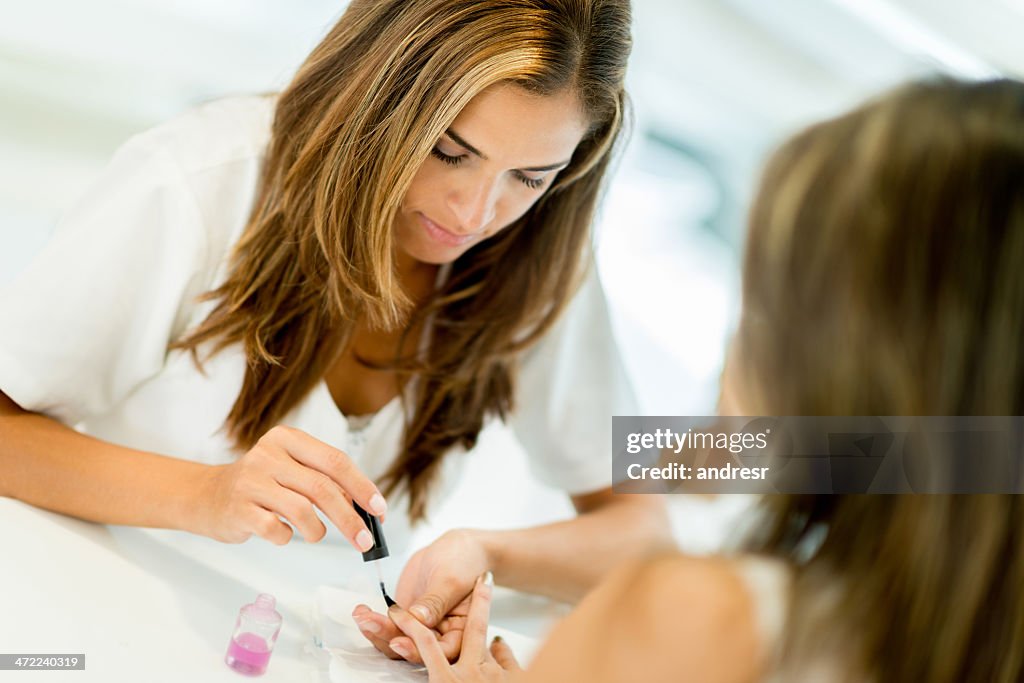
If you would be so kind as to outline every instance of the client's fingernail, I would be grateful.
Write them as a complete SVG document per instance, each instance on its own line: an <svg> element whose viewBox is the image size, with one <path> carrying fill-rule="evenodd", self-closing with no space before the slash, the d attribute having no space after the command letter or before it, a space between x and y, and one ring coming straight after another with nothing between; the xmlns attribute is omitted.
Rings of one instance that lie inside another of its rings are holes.
<svg viewBox="0 0 1024 683"><path fill-rule="evenodd" d="M493 638L493 642L503 642L503 638L499 635L497 635Z"/></svg>
<svg viewBox="0 0 1024 683"><path fill-rule="evenodd" d="M390 643L389 645L394 652L399 655L406 658L411 655L411 651L404 645L400 643Z"/></svg>
<svg viewBox="0 0 1024 683"><path fill-rule="evenodd" d="M369 530L363 529L357 535L355 539L357 547L362 551L365 552L369 550L373 547L373 538Z"/></svg>
<svg viewBox="0 0 1024 683"><path fill-rule="evenodd" d="M371 633L378 633L381 629L380 625L373 621L357 621L357 626L362 630Z"/></svg>
<svg viewBox="0 0 1024 683"><path fill-rule="evenodd" d="M483 574L482 580L485 585L489 587L493 587L494 583L494 579L492 571L488 571Z"/></svg>
<svg viewBox="0 0 1024 683"><path fill-rule="evenodd" d="M387 504L384 498L381 494L377 493L369 500L369 509L374 515L381 516L387 512Z"/></svg>

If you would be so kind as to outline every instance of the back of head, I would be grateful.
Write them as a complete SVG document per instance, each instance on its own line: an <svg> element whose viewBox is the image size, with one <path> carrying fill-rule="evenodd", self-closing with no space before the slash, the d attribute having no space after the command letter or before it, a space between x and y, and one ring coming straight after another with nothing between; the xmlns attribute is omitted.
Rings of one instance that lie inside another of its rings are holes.
<svg viewBox="0 0 1024 683"><path fill-rule="evenodd" d="M940 79L908 85L841 117L810 128L785 144L768 164L752 214L744 267L743 312L732 367L749 415L1024 415L1024 84L1011 80L971 83ZM767 501L768 523L757 547L797 561L797 581L787 649L789 662L798 668L816 652L831 652L854 680L1017 681L1024 672L1024 503L1019 496L921 496L779 496Z"/></svg>
<svg viewBox="0 0 1024 683"><path fill-rule="evenodd" d="M969 84L941 79L907 86L840 118L813 127L788 142L769 162L753 211L744 267L743 316L739 337L747 399L754 399L750 392L770 388L771 408L778 414L1024 415L1024 354L1019 349L1024 331L1024 260L1024 84L1009 80Z"/></svg>

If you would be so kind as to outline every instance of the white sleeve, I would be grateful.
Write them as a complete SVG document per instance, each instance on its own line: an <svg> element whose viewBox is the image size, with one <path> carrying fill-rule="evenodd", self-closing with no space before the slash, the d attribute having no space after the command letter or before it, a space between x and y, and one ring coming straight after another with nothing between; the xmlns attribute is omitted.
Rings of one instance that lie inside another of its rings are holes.
<svg viewBox="0 0 1024 683"><path fill-rule="evenodd" d="M519 373L515 409L510 422L528 455L531 471L543 482L572 494L588 493L612 486L612 415L636 415L635 399L614 339L605 298L594 267L587 279L557 323L527 354Z"/></svg>
<svg viewBox="0 0 1024 683"><path fill-rule="evenodd" d="M0 289L0 389L27 410L45 413L69 425L107 411L142 381L160 371L170 339L184 330L185 308L205 284L199 274L206 249L199 211L161 134L152 131L133 138L118 151L98 181L62 221L52 239L10 286Z"/></svg>

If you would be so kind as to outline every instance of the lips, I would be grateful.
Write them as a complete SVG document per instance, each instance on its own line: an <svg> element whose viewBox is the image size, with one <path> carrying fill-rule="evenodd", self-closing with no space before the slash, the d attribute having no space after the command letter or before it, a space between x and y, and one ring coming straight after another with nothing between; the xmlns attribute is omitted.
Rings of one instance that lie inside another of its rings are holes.
<svg viewBox="0 0 1024 683"><path fill-rule="evenodd" d="M416 215L420 223L424 230L431 239L446 246L456 247L464 245L472 241L476 238L476 234L457 234L446 229L427 218L424 214L417 212Z"/></svg>

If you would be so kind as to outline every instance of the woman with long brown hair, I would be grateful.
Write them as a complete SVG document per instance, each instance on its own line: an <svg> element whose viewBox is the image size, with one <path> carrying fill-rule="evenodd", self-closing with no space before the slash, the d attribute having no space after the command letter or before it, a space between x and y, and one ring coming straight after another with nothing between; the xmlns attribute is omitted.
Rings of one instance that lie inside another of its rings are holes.
<svg viewBox="0 0 1024 683"><path fill-rule="evenodd" d="M630 41L629 0L354 0L280 95L217 101L135 138L118 153L105 176L28 271L0 299L0 493L46 508L99 522L184 529L233 543L256 535L282 545L296 532L315 542L326 534L317 509L361 551L372 541L350 502L388 519L389 541L397 546L453 477L458 453L473 448L485 425L504 418L513 424L542 479L567 491L581 514L576 520L525 531L452 531L415 556L401 578L396 597L434 626L467 595L477 574L490 569L503 584L565 597L577 596L616 560L660 540L658 503L611 494L609 417L630 407L599 287L588 270L591 221L626 113L623 82ZM391 622L366 610L355 615L369 638L386 651Z"/></svg>
<svg viewBox="0 0 1024 683"><path fill-rule="evenodd" d="M974 83L940 79L907 86L834 120L817 125L789 140L770 160L752 211L743 272L743 312L723 381L723 415L1024 415L1024 83L1012 79ZM759 680L796 681L1013 683L1024 680L1024 496L980 495L822 495L765 497L760 525L740 557L662 557L618 572L559 626L521 680L741 682ZM474 596L464 642L472 654L451 669L423 629L399 608L392 608L397 623L417 641L435 681L500 680L516 667L505 645L482 646L489 590L483 581Z"/></svg>

